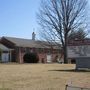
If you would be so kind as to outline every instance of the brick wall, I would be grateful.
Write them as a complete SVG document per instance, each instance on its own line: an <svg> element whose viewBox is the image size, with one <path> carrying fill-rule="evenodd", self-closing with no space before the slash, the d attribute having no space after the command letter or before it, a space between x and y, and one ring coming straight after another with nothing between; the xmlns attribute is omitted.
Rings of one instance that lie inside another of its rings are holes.
<svg viewBox="0 0 90 90"><path fill-rule="evenodd" d="M24 59L23 58L26 53L26 52L21 49L23 48L18 48L18 52L16 58L17 56L17 61L20 63L24 63ZM38 53L37 51L37 54L39 58L39 63L47 63L47 57L48 53L43 53L45 52L41 53ZM57 62L56 56L59 54L56 53L52 53L54 54L50 54L52 58L52 62ZM35 53L36 53L36 52L35 51Z"/></svg>

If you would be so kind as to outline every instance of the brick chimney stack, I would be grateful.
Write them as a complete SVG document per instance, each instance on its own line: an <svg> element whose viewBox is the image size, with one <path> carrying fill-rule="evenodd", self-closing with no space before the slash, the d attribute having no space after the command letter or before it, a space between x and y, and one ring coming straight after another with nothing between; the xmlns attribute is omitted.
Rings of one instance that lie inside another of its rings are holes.
<svg viewBox="0 0 90 90"><path fill-rule="evenodd" d="M35 40L35 37L36 35L34 31L32 34L32 40Z"/></svg>

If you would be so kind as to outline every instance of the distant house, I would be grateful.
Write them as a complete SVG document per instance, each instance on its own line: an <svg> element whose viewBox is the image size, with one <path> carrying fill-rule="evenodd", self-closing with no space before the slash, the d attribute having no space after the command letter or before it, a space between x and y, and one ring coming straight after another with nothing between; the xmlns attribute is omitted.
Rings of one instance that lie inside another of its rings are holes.
<svg viewBox="0 0 90 90"><path fill-rule="evenodd" d="M55 44L54 43L51 45L47 42L43 41L39 41L34 39L35 38L35 34L34 37L31 39L13 38L15 37L2 37L1 39L1 43L10 49L14 49L11 51L11 62L27 63L35 63L39 62L42 63L53 62L57 62L57 58L60 54L61 48L59 47Z"/></svg>
<svg viewBox="0 0 90 90"><path fill-rule="evenodd" d="M72 63L76 63L76 68L90 68L90 39L86 39L82 40L75 40L68 42L67 51L69 64L71 62Z"/></svg>

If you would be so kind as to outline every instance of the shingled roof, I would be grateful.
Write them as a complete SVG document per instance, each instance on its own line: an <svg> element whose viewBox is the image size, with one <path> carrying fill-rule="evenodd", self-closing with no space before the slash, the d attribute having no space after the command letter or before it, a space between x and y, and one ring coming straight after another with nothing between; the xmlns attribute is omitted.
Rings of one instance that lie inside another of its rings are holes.
<svg viewBox="0 0 90 90"><path fill-rule="evenodd" d="M26 39L21 38L9 37L2 37L9 41L15 44L15 46L22 47L29 47L33 48L31 47L38 48L50 48L50 44L48 42L42 41L37 40L36 42L36 40ZM52 45L55 47L52 47L56 49L57 48L56 45Z"/></svg>
<svg viewBox="0 0 90 90"><path fill-rule="evenodd" d="M75 46L86 45L90 45L90 38L85 38L87 39L79 40L72 40L68 42L68 46Z"/></svg>

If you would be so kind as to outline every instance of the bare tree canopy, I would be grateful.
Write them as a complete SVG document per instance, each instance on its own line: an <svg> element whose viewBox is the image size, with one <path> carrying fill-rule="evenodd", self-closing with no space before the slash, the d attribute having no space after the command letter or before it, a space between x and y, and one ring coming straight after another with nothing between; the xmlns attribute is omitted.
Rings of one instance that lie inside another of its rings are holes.
<svg viewBox="0 0 90 90"><path fill-rule="evenodd" d="M67 40L69 33L71 33L72 30L76 30L74 29L77 28L82 24L83 24L83 20L85 19L84 17L85 7L87 3L87 1L85 0L41 0L41 6L39 12L37 16L38 16L38 22L41 28L42 35L48 40L51 41L57 41L57 40L62 43L64 56L64 63L67 63Z"/></svg>
<svg viewBox="0 0 90 90"><path fill-rule="evenodd" d="M68 39L69 41L74 40L84 40L87 36L89 34L84 31L84 28L80 28L77 30L72 30L70 34L68 35Z"/></svg>

